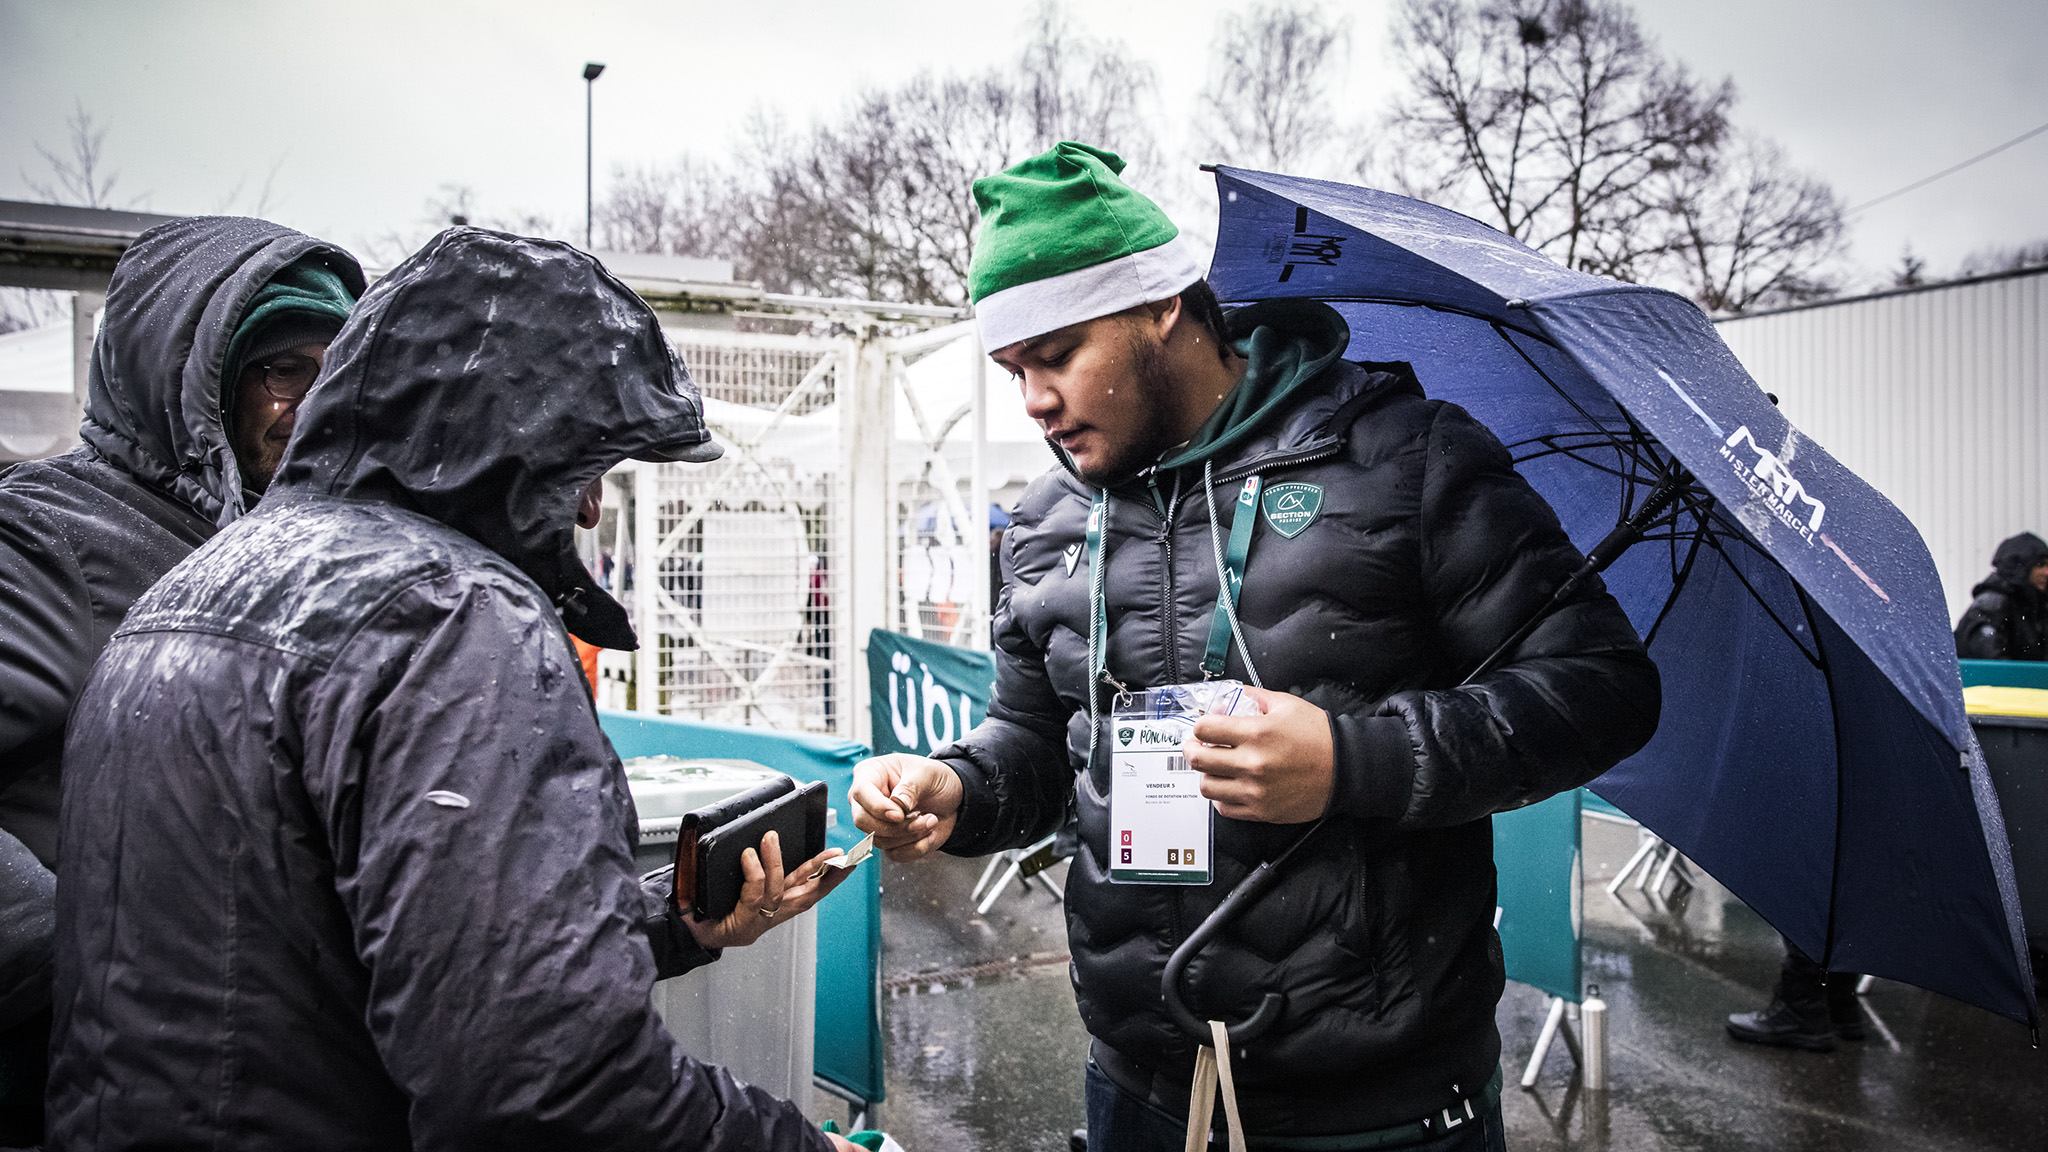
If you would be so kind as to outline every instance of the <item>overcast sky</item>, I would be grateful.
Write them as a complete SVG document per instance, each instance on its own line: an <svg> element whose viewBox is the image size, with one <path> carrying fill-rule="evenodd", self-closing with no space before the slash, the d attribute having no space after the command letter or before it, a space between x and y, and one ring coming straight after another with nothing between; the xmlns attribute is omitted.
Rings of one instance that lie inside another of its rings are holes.
<svg viewBox="0 0 2048 1152"><path fill-rule="evenodd" d="M274 169L269 216L351 246L418 225L424 201L445 183L474 187L482 214L528 210L578 222L583 200L584 61L609 65L595 89L598 181L614 161L663 161L685 151L723 157L752 109L776 108L797 124L834 109L861 83L893 83L923 70L969 72L1011 57L1032 4L910 0L539 3L520 0L353 0L349 3L0 0L0 198L33 198L25 179L44 173L34 143L61 146L75 101L108 126L105 147L123 192L162 212L249 210ZM2048 121L2048 2L2026 0L1641 0L1637 12L1668 51L1701 73L1737 82L1739 122L1779 141L1795 162L1826 177L1851 204L1874 198ZM1908 243L1940 273L1977 248L2048 238L2048 133L1964 172L1855 217L1853 254L1869 278L1894 265ZM1158 69L1164 108L1187 109L1200 85L1218 13L1246 8L1244 0L1139 0L1069 5L1083 32L1122 40ZM1342 98L1363 114L1387 95L1387 0L1326 4L1352 21L1354 51Z"/></svg>

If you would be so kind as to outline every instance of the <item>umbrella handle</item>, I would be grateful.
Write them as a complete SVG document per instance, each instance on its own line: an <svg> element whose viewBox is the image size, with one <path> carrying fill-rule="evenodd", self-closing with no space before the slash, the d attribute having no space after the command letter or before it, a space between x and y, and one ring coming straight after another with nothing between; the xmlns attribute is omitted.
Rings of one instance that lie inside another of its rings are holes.
<svg viewBox="0 0 2048 1152"><path fill-rule="evenodd" d="M1495 668L1531 634L1553 612L1574 597L1587 581L1606 569L1630 547L1640 541L1649 528L1676 500L1691 480L1690 475L1682 470L1660 482L1634 514L1613 529L1588 553L1584 562L1558 587L1549 600L1462 681L1461 686L1471 683Z"/></svg>
<svg viewBox="0 0 2048 1152"><path fill-rule="evenodd" d="M1212 1042L1211 1029L1186 1006L1180 988L1182 974L1193 957L1249 906L1259 901L1279 880L1286 862L1316 834L1325 821L1318 820L1277 857L1258 866L1227 895L1221 902L1170 956L1162 976L1161 995L1174 1022L1200 1045ZM1285 1002L1283 995L1268 992L1251 1018L1226 1028L1231 1043L1245 1043L1255 1039L1277 1023Z"/></svg>

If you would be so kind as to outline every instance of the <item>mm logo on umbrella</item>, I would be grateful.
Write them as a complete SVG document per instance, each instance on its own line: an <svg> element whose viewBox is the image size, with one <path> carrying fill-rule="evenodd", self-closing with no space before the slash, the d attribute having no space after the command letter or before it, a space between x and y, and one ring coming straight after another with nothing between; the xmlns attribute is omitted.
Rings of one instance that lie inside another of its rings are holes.
<svg viewBox="0 0 2048 1152"><path fill-rule="evenodd" d="M1268 263L1281 264L1277 282L1289 282L1297 266L1308 265L1326 267L1335 266L1343 254L1343 244L1348 238L1342 235L1309 233L1309 210L1305 207L1296 207L1293 234L1281 233L1270 238L1264 248Z"/></svg>
<svg viewBox="0 0 2048 1152"><path fill-rule="evenodd" d="M1745 425L1729 435L1721 449L1721 455L1733 465L1738 475L1755 495L1763 499L1778 519L1810 544L1821 527L1826 509L1824 503L1808 494L1799 480L1792 476L1786 463L1776 454L1760 445ZM1751 467L1736 456L1735 450L1745 443L1757 456L1757 462ZM1806 505L1803 517L1798 505Z"/></svg>

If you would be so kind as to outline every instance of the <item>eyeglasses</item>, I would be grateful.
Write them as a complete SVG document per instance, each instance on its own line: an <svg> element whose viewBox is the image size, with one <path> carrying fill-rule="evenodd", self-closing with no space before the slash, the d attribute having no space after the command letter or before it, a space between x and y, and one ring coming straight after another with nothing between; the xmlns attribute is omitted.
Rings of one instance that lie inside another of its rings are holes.
<svg viewBox="0 0 2048 1152"><path fill-rule="evenodd" d="M320 361L298 354L288 354L250 367L262 370L260 383L267 396L280 401L299 401L305 397L317 377L322 366Z"/></svg>

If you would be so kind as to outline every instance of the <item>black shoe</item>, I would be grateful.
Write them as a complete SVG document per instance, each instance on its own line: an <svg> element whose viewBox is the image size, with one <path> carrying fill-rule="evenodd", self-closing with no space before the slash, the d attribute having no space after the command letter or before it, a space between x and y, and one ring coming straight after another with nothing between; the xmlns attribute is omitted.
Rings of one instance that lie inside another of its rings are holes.
<svg viewBox="0 0 2048 1152"><path fill-rule="evenodd" d="M1833 1051L1836 1045L1835 1032L1824 1003L1789 1003L1781 998L1775 997L1764 1011L1729 1015L1726 1022L1727 1031L1736 1041L1820 1052Z"/></svg>
<svg viewBox="0 0 2048 1152"><path fill-rule="evenodd" d="M1852 1041L1863 1041L1867 1035L1860 998L1855 994L1855 984L1861 978L1852 974L1836 974L1829 977L1826 992L1828 1013L1834 1034L1841 1039Z"/></svg>
<svg viewBox="0 0 2048 1152"><path fill-rule="evenodd" d="M1087 1132L1085 1128L1073 1130L1070 1136L1070 1152L1087 1152L1088 1148Z"/></svg>

